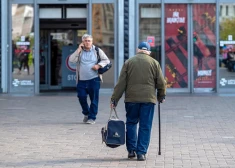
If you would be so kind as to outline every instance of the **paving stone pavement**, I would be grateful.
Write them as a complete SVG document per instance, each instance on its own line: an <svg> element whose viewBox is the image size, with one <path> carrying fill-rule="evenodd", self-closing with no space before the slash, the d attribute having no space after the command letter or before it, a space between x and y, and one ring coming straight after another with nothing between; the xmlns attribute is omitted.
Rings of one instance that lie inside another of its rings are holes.
<svg viewBox="0 0 235 168"><path fill-rule="evenodd" d="M82 124L83 116L75 94L70 94L54 95L46 94L38 96L22 96L0 95L0 167L3 168L96 168L108 168L112 167L123 168L216 168L235 168L235 102L235 96L205 95L171 95L167 96L166 102L161 105L162 146L161 151L161 155L158 155L158 124L157 105L155 109L151 141L146 161L141 162L127 159L127 152L124 146L114 149L109 148L102 144L100 130L108 120L110 110L109 105L110 94L100 94L99 111L95 125ZM121 119L125 120L125 113L123 99L121 99L117 108L117 111Z"/></svg>

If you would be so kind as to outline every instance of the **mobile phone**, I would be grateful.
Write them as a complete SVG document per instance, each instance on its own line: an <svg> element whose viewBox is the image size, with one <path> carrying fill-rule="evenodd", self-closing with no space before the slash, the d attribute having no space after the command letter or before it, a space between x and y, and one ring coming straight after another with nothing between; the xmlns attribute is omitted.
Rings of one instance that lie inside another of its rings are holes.
<svg viewBox="0 0 235 168"><path fill-rule="evenodd" d="M84 49L84 43L82 41L82 46L81 47L83 51Z"/></svg>

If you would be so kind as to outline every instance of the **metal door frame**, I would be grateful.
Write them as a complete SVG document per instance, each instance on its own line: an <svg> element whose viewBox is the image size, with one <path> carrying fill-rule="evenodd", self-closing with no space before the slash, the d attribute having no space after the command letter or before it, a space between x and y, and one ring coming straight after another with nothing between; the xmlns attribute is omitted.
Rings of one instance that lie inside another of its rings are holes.
<svg viewBox="0 0 235 168"><path fill-rule="evenodd" d="M34 87L39 89L36 90L35 88L35 94L37 94L41 92L39 91L46 90L57 90L62 88L62 86L61 85L57 85L53 86L51 84L51 45L50 34L51 34L53 30L57 30L55 29L48 29L47 36L48 40L47 41L48 45L46 62L45 73L46 76L45 76L47 83L41 85L40 82L40 72L38 72L38 81L35 80L35 85L37 84L39 85ZM90 0L82 0L78 2L76 2L73 0L62 1L54 0L38 0L38 2L36 4L38 12L37 13L37 18L34 19L37 21L38 28L38 32L35 31L35 34L38 34L39 37L40 31L40 19L38 13L39 15L40 4L85 4L87 5L86 9L87 8L86 28L88 32L91 32L91 29L88 22L89 21L91 17L90 13L89 9L90 10L89 4ZM74 43L77 38L77 36L74 37ZM39 52L39 47L40 47L38 43L38 54ZM38 66L38 71L40 71L40 66ZM75 28L74 30L74 36L75 34ZM66 30L68 29L63 29ZM59 28L58 30L60 30ZM40 55L39 56L40 58Z"/></svg>
<svg viewBox="0 0 235 168"><path fill-rule="evenodd" d="M39 41L40 37L39 38L40 30L40 21L39 14L40 4L86 4L87 6L87 16L86 20L87 24L86 27L89 33L90 31L91 33L91 29L88 22L89 21L91 17L90 12L90 7L91 0L82 0L78 1L70 0L63 1L53 0L34 0L35 10L35 40ZM40 67L38 63L37 68L37 73L35 76L35 94L39 94L41 90L53 90L60 89L63 87L58 85L54 86L51 85L51 58L50 60L51 53L50 38L48 38L47 62L45 63L47 64L45 68L46 70L46 76L48 83L46 84L41 85L40 82ZM39 53L40 49L39 42L37 45L35 42L35 52L38 58L37 57L37 62L39 62L39 57L40 57ZM50 36L51 30L49 30L47 36L48 37ZM19 0L14 0L17 1L21 1Z"/></svg>

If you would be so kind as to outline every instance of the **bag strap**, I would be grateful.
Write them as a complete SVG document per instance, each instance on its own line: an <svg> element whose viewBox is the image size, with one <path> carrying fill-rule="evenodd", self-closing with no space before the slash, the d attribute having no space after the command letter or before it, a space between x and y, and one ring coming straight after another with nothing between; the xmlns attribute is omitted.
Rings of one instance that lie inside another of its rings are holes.
<svg viewBox="0 0 235 168"><path fill-rule="evenodd" d="M111 108L109 120L110 119L113 117L115 117L115 119L119 119L119 117L118 116L115 108ZM115 116L112 116L112 112L114 111L115 112Z"/></svg>
<svg viewBox="0 0 235 168"><path fill-rule="evenodd" d="M97 64L101 61L99 53L99 49L96 45L95 48L95 49L97 53Z"/></svg>

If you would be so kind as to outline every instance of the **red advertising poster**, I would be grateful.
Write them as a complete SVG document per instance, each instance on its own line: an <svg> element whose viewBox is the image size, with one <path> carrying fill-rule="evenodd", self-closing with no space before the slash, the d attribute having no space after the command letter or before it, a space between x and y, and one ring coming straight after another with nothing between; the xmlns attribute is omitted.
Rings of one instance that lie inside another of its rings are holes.
<svg viewBox="0 0 235 168"><path fill-rule="evenodd" d="M215 88L216 84L216 47L215 24L215 10L216 6L213 4L197 4L193 5L193 43L194 71L194 88Z"/></svg>
<svg viewBox="0 0 235 168"><path fill-rule="evenodd" d="M188 65L187 42L187 5L185 4L168 4L166 5L165 6L165 43L166 65L166 76L167 86L170 88L187 88L188 86L188 74L187 69Z"/></svg>
<svg viewBox="0 0 235 168"><path fill-rule="evenodd" d="M151 45L149 46L154 47L155 45L155 37L153 36L147 36L147 42Z"/></svg>

